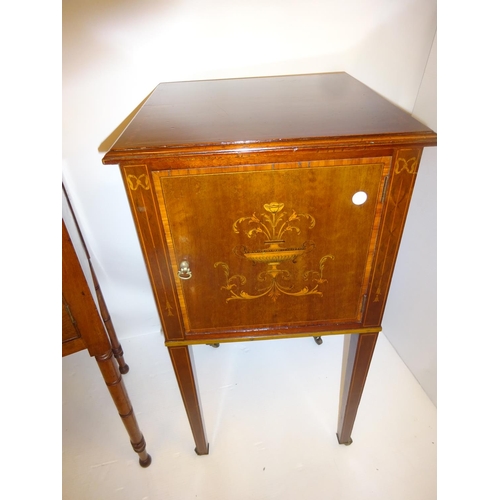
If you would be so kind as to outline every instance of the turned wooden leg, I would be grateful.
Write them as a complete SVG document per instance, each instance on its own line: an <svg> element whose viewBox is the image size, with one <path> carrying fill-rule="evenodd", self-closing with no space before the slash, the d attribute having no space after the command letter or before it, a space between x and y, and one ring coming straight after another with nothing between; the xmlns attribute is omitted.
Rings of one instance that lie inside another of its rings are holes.
<svg viewBox="0 0 500 500"><path fill-rule="evenodd" d="M344 336L344 346L339 413L337 435L339 444L350 445L352 442L351 435L362 394L378 335L378 333L369 333L367 334L353 334Z"/></svg>
<svg viewBox="0 0 500 500"><path fill-rule="evenodd" d="M113 353L118 363L120 373L125 374L129 371L129 367L126 363L123 356L123 351L118 339L109 313L95 272L93 267L91 258L84 239L78 224L78 220L74 212L64 185L63 183L62 188L75 224L80 240L80 242L85 252L88 261L92 279L97 296L100 313L110 340Z"/></svg>
<svg viewBox="0 0 500 500"><path fill-rule="evenodd" d="M176 346L168 348L183 401L196 445L195 452L199 455L205 455L209 453L209 445L206 440L203 419L198 395L196 379L191 354L191 346Z"/></svg>
<svg viewBox="0 0 500 500"><path fill-rule="evenodd" d="M123 350L117 336L109 313L96 276L90 258L89 263L92 277L98 301L98 303L102 319L110 340L113 354L118 363L120 373L125 374L129 372L129 367L126 363L123 356Z"/></svg>
<svg viewBox="0 0 500 500"><path fill-rule="evenodd" d="M128 395L124 384L116 361L111 350L104 354L95 356L97 362L103 377L123 423L130 437L132 447L139 456L139 462L142 467L148 467L151 462L151 457L146 450L146 443L140 430Z"/></svg>

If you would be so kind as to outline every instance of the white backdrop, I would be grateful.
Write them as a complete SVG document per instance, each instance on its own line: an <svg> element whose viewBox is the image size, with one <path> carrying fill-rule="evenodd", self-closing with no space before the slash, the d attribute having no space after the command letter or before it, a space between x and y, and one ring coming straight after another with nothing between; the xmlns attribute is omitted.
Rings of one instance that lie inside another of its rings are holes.
<svg viewBox="0 0 500 500"><path fill-rule="evenodd" d="M429 0L211 0L63 0L63 179L78 219L119 337L123 338L158 331L160 326L140 249L117 166L102 166L101 159L140 104L160 82L220 78L346 71L436 130L435 71L436 1ZM417 378L431 399L436 403L436 307L435 258L436 148L430 148L424 155L385 317L384 332Z"/></svg>

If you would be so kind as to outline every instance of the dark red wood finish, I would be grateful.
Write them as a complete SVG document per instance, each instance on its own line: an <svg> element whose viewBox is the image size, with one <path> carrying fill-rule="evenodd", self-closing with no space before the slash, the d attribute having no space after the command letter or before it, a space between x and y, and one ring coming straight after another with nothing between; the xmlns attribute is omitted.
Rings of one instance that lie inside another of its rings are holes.
<svg viewBox="0 0 500 500"><path fill-rule="evenodd" d="M163 329L199 454L209 453L188 346L192 344L339 334L348 335L338 433L340 443L348 444L382 318L422 150L437 143L437 134L346 73L324 74L159 84L103 160L103 164L119 164L148 270ZM362 206L354 206L350 197L359 190L369 195ZM286 253L298 253L287 261Z"/></svg>

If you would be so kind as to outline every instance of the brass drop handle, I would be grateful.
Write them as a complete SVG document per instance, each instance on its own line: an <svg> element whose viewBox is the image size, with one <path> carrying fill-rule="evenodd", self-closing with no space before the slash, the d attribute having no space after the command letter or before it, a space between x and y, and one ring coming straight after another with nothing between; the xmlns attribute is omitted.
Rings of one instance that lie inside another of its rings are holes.
<svg viewBox="0 0 500 500"><path fill-rule="evenodd" d="M191 278L192 277L192 273L189 266L189 262L187 261L182 261L179 266L180 268L178 272L178 277L181 279L187 280Z"/></svg>

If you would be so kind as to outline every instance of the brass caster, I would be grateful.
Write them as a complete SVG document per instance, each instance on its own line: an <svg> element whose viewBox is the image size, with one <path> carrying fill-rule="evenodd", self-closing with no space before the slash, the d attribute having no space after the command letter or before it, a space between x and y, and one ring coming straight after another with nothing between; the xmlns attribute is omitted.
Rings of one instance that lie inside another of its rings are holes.
<svg viewBox="0 0 500 500"><path fill-rule="evenodd" d="M206 453L199 453L196 447L194 450L195 452L198 456L208 455L209 453L209 445L207 442L207 449Z"/></svg>
<svg viewBox="0 0 500 500"><path fill-rule="evenodd" d="M220 343L216 343L212 344L206 344L214 348L216 348L220 347Z"/></svg>
<svg viewBox="0 0 500 500"><path fill-rule="evenodd" d="M352 438L350 437L348 441L344 443L342 443L340 442L338 434L335 435L337 435L337 439L339 443L339 444L347 446L351 445L353 442Z"/></svg>
<svg viewBox="0 0 500 500"><path fill-rule="evenodd" d="M315 337L314 336L314 341L318 344L316 345L321 345L323 342L322 338L319 336Z"/></svg>

